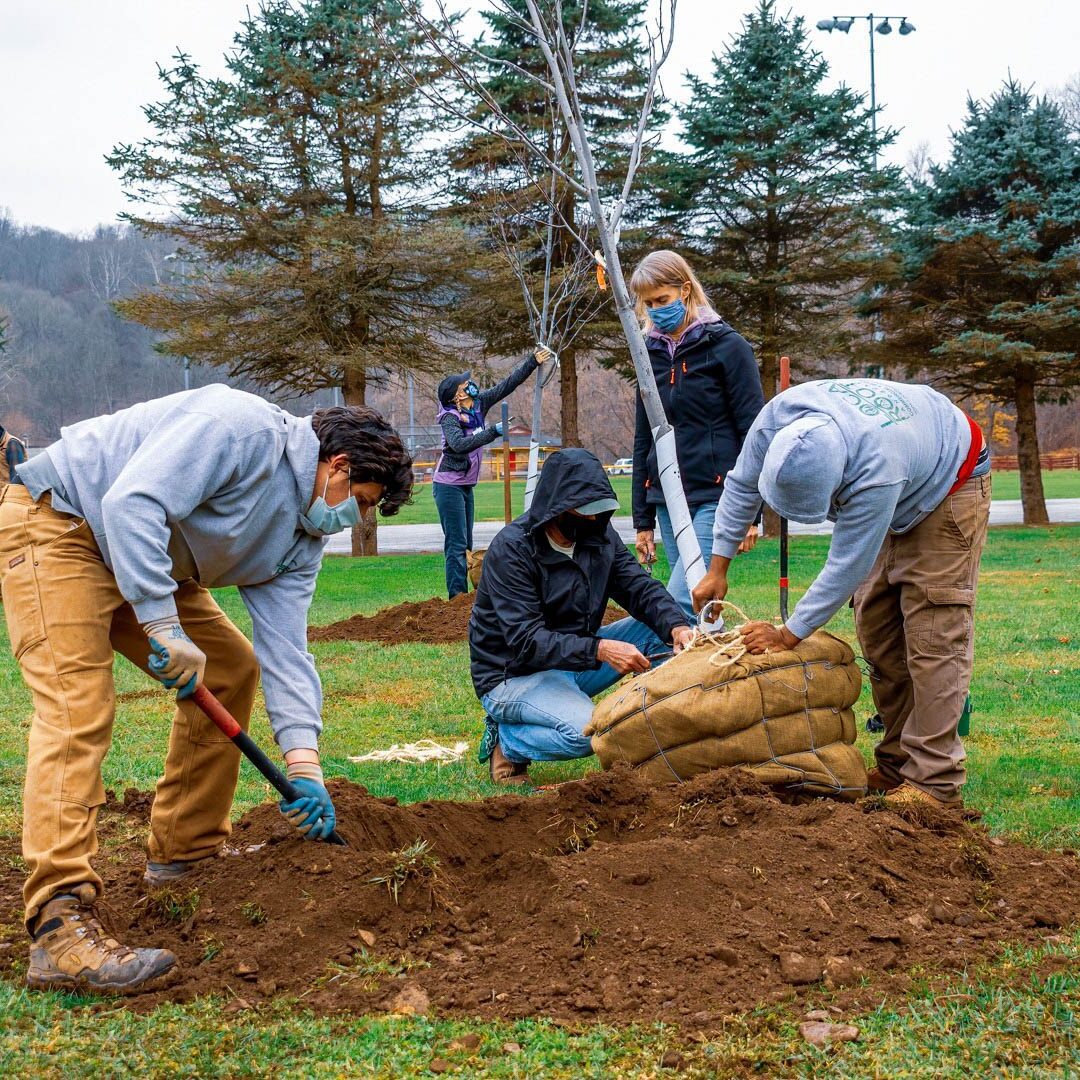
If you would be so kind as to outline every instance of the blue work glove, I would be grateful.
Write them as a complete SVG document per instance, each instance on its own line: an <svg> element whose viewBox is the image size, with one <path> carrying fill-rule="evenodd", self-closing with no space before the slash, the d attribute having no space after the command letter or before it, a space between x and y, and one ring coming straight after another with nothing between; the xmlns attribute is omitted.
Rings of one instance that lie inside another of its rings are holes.
<svg viewBox="0 0 1080 1080"><path fill-rule="evenodd" d="M168 689L177 689L177 700L190 696L203 679L207 662L206 656L188 636L176 618L172 617L144 623L142 628L148 639L152 651L147 662L151 672Z"/></svg>
<svg viewBox="0 0 1080 1080"><path fill-rule="evenodd" d="M292 802L279 801L279 810L292 825L308 840L326 840L336 827L336 815L330 795L323 783L321 767L313 762L298 762L288 766L287 777L300 794L300 798Z"/></svg>
<svg viewBox="0 0 1080 1080"><path fill-rule="evenodd" d="M510 416L505 427L502 421L497 422L494 426L497 433L500 436L504 435L507 427L512 428L517 421L517 416Z"/></svg>

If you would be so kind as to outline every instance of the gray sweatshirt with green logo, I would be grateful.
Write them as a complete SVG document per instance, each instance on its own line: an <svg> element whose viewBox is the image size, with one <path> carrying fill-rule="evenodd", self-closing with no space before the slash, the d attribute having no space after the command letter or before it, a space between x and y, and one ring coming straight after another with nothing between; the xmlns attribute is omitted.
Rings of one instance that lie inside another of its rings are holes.
<svg viewBox="0 0 1080 1080"><path fill-rule="evenodd" d="M802 383L770 399L751 426L736 464L726 477L714 524L713 554L732 559L750 524L755 521L762 505L762 488L769 490L774 477L762 475L767 453L778 431L806 417L821 421L810 435L819 452L792 457L802 474L793 476L789 465L785 481L802 485L805 495L791 498L795 506L772 508L798 521L798 505L828 507L826 516L835 523L826 564L787 620L788 630L801 639L827 623L867 576L888 532L907 533L943 502L971 446L971 431L966 416L947 398L930 387L866 379L838 379Z"/></svg>
<svg viewBox="0 0 1080 1080"><path fill-rule="evenodd" d="M316 748L321 727L322 688L307 646L307 620L325 541L304 531L298 518L311 501L320 447L309 417L299 418L256 396L216 384L140 404L62 429L60 440L18 470L33 497L52 489L55 508L85 518L120 589L142 623L176 615L175 582L192 577L205 587L237 586L253 620L253 642L273 731L280 749Z"/></svg>

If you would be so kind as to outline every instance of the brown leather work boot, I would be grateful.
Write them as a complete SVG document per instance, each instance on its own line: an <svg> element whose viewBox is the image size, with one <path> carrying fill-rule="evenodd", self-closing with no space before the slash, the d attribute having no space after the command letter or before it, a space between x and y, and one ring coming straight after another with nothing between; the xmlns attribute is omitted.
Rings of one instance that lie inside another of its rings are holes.
<svg viewBox="0 0 1080 1080"><path fill-rule="evenodd" d="M941 799L930 792L905 782L885 794L884 801L886 806L899 808L915 806L930 806L939 809L963 809L963 799L958 793L949 799Z"/></svg>
<svg viewBox="0 0 1080 1080"><path fill-rule="evenodd" d="M489 770L492 781L497 784L504 785L521 785L530 783L528 775L528 762L522 763L511 762L502 751L500 744L496 741L493 745L489 761Z"/></svg>
<svg viewBox="0 0 1080 1080"><path fill-rule="evenodd" d="M901 786L901 781L895 781L890 779L883 773L879 767L873 767L867 771L867 789L870 794L883 794L896 789Z"/></svg>
<svg viewBox="0 0 1080 1080"><path fill-rule="evenodd" d="M128 993L146 988L147 984L169 972L176 963L176 956L168 950L143 948L129 949L108 935L94 911L96 891L91 884L82 884L50 900L41 908L31 946L27 984L32 989L72 989L103 993Z"/></svg>

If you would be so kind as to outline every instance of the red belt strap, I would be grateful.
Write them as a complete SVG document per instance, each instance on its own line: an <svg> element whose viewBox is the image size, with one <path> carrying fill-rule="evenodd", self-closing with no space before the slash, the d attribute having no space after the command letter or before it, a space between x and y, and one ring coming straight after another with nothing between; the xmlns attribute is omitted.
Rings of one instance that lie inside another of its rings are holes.
<svg viewBox="0 0 1080 1080"><path fill-rule="evenodd" d="M965 414L971 429L971 443L967 455L958 472L956 481L948 493L949 497L955 493L971 476L975 468L982 446L983 439L981 429L974 419Z"/></svg>

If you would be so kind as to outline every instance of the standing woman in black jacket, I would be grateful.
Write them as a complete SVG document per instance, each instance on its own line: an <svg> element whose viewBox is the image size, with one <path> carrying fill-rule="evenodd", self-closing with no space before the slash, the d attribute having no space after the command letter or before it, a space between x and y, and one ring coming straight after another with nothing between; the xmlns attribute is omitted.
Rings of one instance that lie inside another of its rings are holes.
<svg viewBox="0 0 1080 1080"><path fill-rule="evenodd" d="M444 536L445 577L449 599L467 591L467 551L473 548L474 488L479 476L483 447L503 435L501 422L487 427L484 419L491 408L518 388L540 364L548 361L552 355L548 349L540 348L514 369L506 378L490 389L480 391L468 372L445 377L438 386L439 409L437 417L442 432L443 449L433 477L433 493Z"/></svg>
<svg viewBox="0 0 1080 1080"><path fill-rule="evenodd" d="M680 473L695 532L706 565L711 557L713 521L726 473L734 466L749 428L764 404L758 368L750 345L713 311L702 287L687 261L675 251L662 250L649 253L637 266L630 281L658 389L668 421L673 425ZM658 523L671 566L669 591L692 618L692 603L659 478L655 449L640 393L637 397L632 493L633 515L639 559L647 565L655 559L655 531ZM752 525L739 551L751 550L757 539L757 527Z"/></svg>

